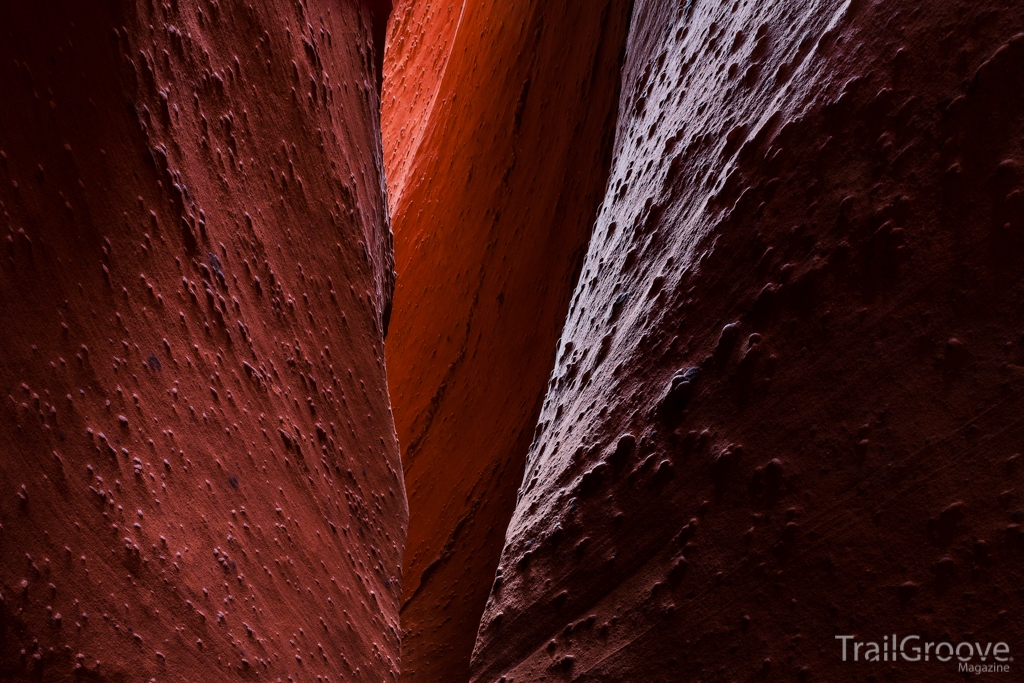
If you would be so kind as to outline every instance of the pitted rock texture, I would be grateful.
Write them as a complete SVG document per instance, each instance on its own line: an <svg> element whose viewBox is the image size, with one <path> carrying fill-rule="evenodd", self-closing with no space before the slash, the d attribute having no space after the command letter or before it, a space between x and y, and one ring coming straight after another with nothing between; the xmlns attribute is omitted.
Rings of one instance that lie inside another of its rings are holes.
<svg viewBox="0 0 1024 683"><path fill-rule="evenodd" d="M473 681L871 680L960 680L954 663L843 664L836 633L881 641L885 634L920 634L924 640L1021 641L1019 569L1023 552L1024 350L1018 311L1024 303L1024 16L1013 2L886 3L869 1L639 2L634 7L610 181L570 311L472 662Z"/></svg>
<svg viewBox="0 0 1024 683"><path fill-rule="evenodd" d="M379 3L279 2L171 2L4 3L0 11L0 227L3 243L0 277L0 380L4 398L0 428L0 678L6 681L393 680L398 678L400 577L407 514L398 449L385 383L383 339L393 280L378 118L377 66L386 18Z"/></svg>
<svg viewBox="0 0 1024 683"><path fill-rule="evenodd" d="M447 3L397 2L388 33L382 123L398 275L393 319L387 346L388 373L409 498L410 524L403 583L403 681L468 681L469 660L502 544L573 287L606 182L614 136L618 89L630 4L627 0L601 0L590 3L471 0Z"/></svg>

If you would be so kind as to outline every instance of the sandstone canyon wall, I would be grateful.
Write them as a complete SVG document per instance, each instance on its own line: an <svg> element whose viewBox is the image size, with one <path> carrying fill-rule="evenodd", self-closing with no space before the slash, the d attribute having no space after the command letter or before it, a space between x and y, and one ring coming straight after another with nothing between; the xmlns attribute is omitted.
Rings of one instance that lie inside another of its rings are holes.
<svg viewBox="0 0 1024 683"><path fill-rule="evenodd" d="M383 338L394 278L378 122L378 85L387 3L110 1L92 3L3 3L0 7L0 204L3 250L0 268L0 380L5 400L0 428L0 679L7 681L396 680L400 655L398 618L407 506L383 363Z"/></svg>
<svg viewBox="0 0 1024 683"><path fill-rule="evenodd" d="M1024 16L1014 2L894 3L852 0L638 2L628 42L611 177L571 306L472 662L473 681L959 680L955 663L841 663L836 633L880 641L884 634L920 634L924 639L1018 642L1023 628L1020 590L1024 361L1020 322L1024 231Z"/></svg>
<svg viewBox="0 0 1024 683"><path fill-rule="evenodd" d="M497 563L568 303L607 177L614 134L619 79L630 3L624 0L534 2L498 0L469 0L445 3L397 2L388 32L382 124L398 274L393 321L387 344L388 372L409 497L410 518L402 612L403 681L468 681L470 655Z"/></svg>
<svg viewBox="0 0 1024 683"><path fill-rule="evenodd" d="M0 679L16 681L478 681L766 681L961 680L954 664L841 662L837 634L1020 644L1024 547L1024 335L1024 16L1012 0L915 3L868 0L400 1L384 34L391 2L107 0L96 3L7 3L0 6L0 396Z"/></svg>

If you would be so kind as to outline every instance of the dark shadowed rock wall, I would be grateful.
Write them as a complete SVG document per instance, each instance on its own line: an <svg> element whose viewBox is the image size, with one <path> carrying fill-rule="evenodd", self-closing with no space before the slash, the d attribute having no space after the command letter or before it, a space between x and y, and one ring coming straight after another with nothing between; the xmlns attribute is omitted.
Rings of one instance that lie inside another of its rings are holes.
<svg viewBox="0 0 1024 683"><path fill-rule="evenodd" d="M885 634L919 634L925 640L1020 642L1024 421L1024 350L1019 313L1024 302L1024 16L1012 2L887 3L866 1L694 2L636 2L629 39L611 177L571 306L472 662L473 681L882 680L955 680L957 663L842 663L837 633L880 642Z"/></svg>

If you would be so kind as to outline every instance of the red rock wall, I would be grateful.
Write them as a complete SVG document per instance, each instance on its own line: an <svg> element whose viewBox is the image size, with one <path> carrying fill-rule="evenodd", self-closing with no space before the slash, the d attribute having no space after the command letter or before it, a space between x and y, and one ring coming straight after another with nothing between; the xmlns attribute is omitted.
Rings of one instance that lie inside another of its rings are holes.
<svg viewBox="0 0 1024 683"><path fill-rule="evenodd" d="M869 0L663 3L643 0L634 9L610 182L571 308L472 662L473 681L954 680L957 663L842 663L837 633L881 641L885 634L920 634L924 639L1020 642L1024 422L1024 346L1020 325L1024 236L1024 17L1014 2L882 3Z"/></svg>
<svg viewBox="0 0 1024 683"><path fill-rule="evenodd" d="M0 680L392 680L398 676L400 578L407 512L383 363L383 338L393 279L379 134L377 80L384 19L382 3L171 2L5 3L0 8L0 232L0 380L4 398L0 426Z"/></svg>
<svg viewBox="0 0 1024 683"><path fill-rule="evenodd" d="M410 524L403 585L403 681L468 681L469 659L498 558L562 324L610 164L621 59L630 4L623 0L541 3L476 0L450 3L397 2L389 30L382 123L398 273L393 321L387 344L388 375L409 495Z"/></svg>

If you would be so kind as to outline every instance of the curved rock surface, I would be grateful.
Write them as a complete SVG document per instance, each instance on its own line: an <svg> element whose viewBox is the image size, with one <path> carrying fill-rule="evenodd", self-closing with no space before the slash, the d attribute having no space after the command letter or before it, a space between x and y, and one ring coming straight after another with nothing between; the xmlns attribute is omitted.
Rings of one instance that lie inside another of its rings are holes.
<svg viewBox="0 0 1024 683"><path fill-rule="evenodd" d="M382 123L398 275L393 322L387 344L388 375L409 495L410 523L403 589L403 681L468 681L470 656L497 562L565 314L607 176L614 133L619 77L627 27L629 1L607 0L592 3L470 0L446 3L398 2L389 28Z"/></svg>
<svg viewBox="0 0 1024 683"><path fill-rule="evenodd" d="M393 680L398 678L400 578L407 510L383 363L383 335L394 281L379 132L377 86L387 3L271 2L170 2L4 3L0 11L0 233L0 380L4 398L0 426L0 678L6 681Z"/></svg>
<svg viewBox="0 0 1024 683"><path fill-rule="evenodd" d="M611 178L572 304L472 662L473 681L863 680L871 675L899 680L954 678L956 663L842 663L836 633L880 641L887 634L918 634L925 640L1019 642L1022 476L1024 349L1019 320L1024 239L1024 17L1013 2L884 3L867 0L667 3L639 0L633 12Z"/></svg>
<svg viewBox="0 0 1024 683"><path fill-rule="evenodd" d="M0 7L0 397L0 680L364 680L369 681L588 681L953 679L956 663L842 662L838 634L920 636L924 641L1021 642L1019 567L1024 551L1024 336L1024 18L1011 0L917 4L851 0L515 2L400 2L383 51L389 0L238 3L122 0L88 4L8 3Z"/></svg>

